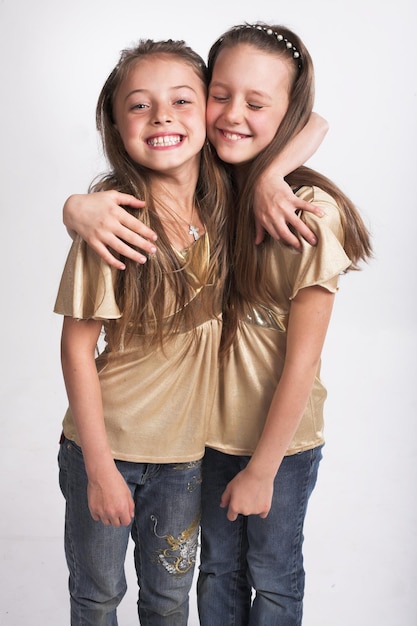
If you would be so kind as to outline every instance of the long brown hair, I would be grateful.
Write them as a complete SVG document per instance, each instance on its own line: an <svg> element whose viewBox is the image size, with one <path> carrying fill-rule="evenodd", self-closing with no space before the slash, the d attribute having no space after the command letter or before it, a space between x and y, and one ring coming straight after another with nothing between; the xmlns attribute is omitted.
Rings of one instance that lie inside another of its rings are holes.
<svg viewBox="0 0 417 626"><path fill-rule="evenodd" d="M239 321L239 313L243 301L269 306L272 302L268 285L268 248L275 243L268 234L262 245L255 245L255 224L253 208L254 189L259 177L286 145L306 124L311 114L314 101L314 71L312 59L302 40L291 30L283 26L258 23L235 26L225 33L214 43L209 53L208 63L209 79L211 78L216 60L221 50L244 44L284 59L292 68L293 80L289 97L289 106L273 140L254 158L245 172L244 183L236 188L236 200L229 214L229 274L225 293L224 314L223 353L231 345L235 337ZM308 167L299 167L285 178L294 189L304 186L318 186L333 197L339 207L344 231L344 248L352 263L349 269L359 269L360 261L366 261L372 254L369 233L358 211L350 199L328 178Z"/></svg>
<svg viewBox="0 0 417 626"><path fill-rule="evenodd" d="M127 211L136 216L158 233L158 253L142 266L123 257L126 269L117 273L116 288L116 299L123 314L121 319L110 323L111 331L109 341L117 346L122 340L126 342L137 329L151 339L162 343L167 334L177 331L181 322L193 328L192 307L186 306L192 294L190 284L158 216L151 190L151 172L131 159L126 151L114 121L113 110L115 95L131 68L137 61L150 56L172 57L190 65L207 88L207 69L203 59L182 41L166 41L140 40L136 46L122 51L119 62L106 80L99 97L96 110L96 122L111 171L92 184L91 191L115 189L144 200L146 204L144 209L136 210L126 207ZM228 186L226 173L217 159L212 158L210 147L206 144L201 151L199 176L195 192L195 205L208 233L210 244L210 258L207 276L207 285L218 280L220 289L225 265L225 247L224 226L228 196ZM166 316L168 303L170 310L181 311L181 316L173 315L167 321Z"/></svg>

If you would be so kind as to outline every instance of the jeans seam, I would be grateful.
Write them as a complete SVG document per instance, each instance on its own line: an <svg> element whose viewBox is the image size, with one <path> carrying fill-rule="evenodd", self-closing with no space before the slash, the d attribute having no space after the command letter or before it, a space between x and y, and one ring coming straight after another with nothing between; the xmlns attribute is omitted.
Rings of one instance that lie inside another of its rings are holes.
<svg viewBox="0 0 417 626"><path fill-rule="evenodd" d="M231 608L233 613L230 615L230 619L233 619L231 626L236 626L236 600L237 592L238 578L239 574L235 572L233 578L233 596L234 600L233 604ZM243 528L243 519L240 524L239 533L239 551L241 555L242 553ZM242 565L239 561L240 567Z"/></svg>
<svg viewBox="0 0 417 626"><path fill-rule="evenodd" d="M293 549L291 573L293 591L297 594L297 599L300 601L303 599L303 590L300 590L299 585L299 572L297 572L297 553L300 553L301 549L301 545L303 538L303 529L309 497L308 492L308 488L315 465L316 461L316 456L318 452L316 448L309 450L309 470L305 477L302 493L302 498L299 502L303 505L298 507L299 516L297 522L297 529L294 540ZM301 624L302 610L302 605L299 601L296 608L297 614L297 624ZM303 558L301 552L301 565L303 568Z"/></svg>
<svg viewBox="0 0 417 626"><path fill-rule="evenodd" d="M69 590L71 596L76 596L78 591L79 581L78 563L77 561L72 529L68 513L68 505L66 505L65 521L67 529L66 533L68 542L67 547L72 565L72 574L70 577L71 584ZM66 492L65 497L68 498L70 489L68 466L71 461L70 456L73 452L73 444L68 440L63 440L65 441L61 444L63 453L66 457L66 463L67 467L66 474ZM82 626L84 620L81 614L77 617L80 621L80 626Z"/></svg>

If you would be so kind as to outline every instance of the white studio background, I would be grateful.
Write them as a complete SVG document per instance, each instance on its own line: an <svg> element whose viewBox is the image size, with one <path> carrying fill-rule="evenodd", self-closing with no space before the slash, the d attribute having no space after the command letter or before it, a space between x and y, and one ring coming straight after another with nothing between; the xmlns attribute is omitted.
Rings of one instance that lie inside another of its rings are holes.
<svg viewBox="0 0 417 626"><path fill-rule="evenodd" d="M304 626L414 626L417 622L416 589L416 349L416 202L415 195L417 83L416 5L413 0L300 0L293 2L235 0L209 5L190 0L143 2L136 0L0 0L1 108L1 271L3 290L1 309L0 546L0 626L68 625L67 574L62 545L64 503L58 488L56 459L61 420L67 403L59 363L60 318L51 312L70 241L61 221L63 203L70 193L83 192L103 166L94 119L95 102L105 78L117 60L120 50L142 37L184 39L205 58L212 42L232 24L258 20L285 24L297 31L311 50L316 69L316 110L330 122L330 132L316 156L308 163L334 179L356 201L373 233L376 259L360 273L349 274L342 282L324 354L323 377L330 391L326 407L327 443L318 483L311 502L306 527L305 555L307 576ZM129 592L120 610L121 626L136 625L134 574L128 557ZM190 626L197 626L194 591Z"/></svg>

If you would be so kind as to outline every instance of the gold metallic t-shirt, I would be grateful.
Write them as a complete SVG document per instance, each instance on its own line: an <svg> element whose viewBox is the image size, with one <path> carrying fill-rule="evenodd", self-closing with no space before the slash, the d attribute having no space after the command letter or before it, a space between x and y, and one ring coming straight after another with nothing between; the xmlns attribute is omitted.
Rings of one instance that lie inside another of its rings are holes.
<svg viewBox="0 0 417 626"><path fill-rule="evenodd" d="M162 349L156 342L149 346L149 338L138 331L127 345L117 350L104 349L96 360L101 389L106 430L114 458L136 462L169 463L196 460L203 456L208 417L212 410L217 382L218 349L221 331L220 303L221 299L221 284L205 284L210 251L208 234L204 234L188 251L178 253L194 291L188 305L194 308L195 330L183 328L165 339ZM78 319L102 319L104 331L108 328L108 320L121 318L121 313L115 299L114 286L116 271L108 266L81 240L77 238L72 245L63 274L54 310L58 313ZM64 436L80 444L70 407L63 420ZM203 305L206 298L214 299L219 302L214 315Z"/></svg>
<svg viewBox="0 0 417 626"><path fill-rule="evenodd" d="M280 242L273 242L267 262L275 290L275 305L269 309L259 306L247 306L238 334L237 340L220 371L219 387L214 410L210 423L207 445L229 454L249 455L253 453L262 431L275 390L283 370L286 348L288 318L291 302L301 288L318 285L332 292L337 292L339 276L351 263L343 248L344 237L339 210L333 198L318 188L303 187L296 195L320 207L326 214L320 218L306 212L301 217L318 236L318 244L314 247L302 239L302 251L298 252ZM324 442L323 431L323 409L326 393L318 370L303 418L287 452L288 455L316 447Z"/></svg>

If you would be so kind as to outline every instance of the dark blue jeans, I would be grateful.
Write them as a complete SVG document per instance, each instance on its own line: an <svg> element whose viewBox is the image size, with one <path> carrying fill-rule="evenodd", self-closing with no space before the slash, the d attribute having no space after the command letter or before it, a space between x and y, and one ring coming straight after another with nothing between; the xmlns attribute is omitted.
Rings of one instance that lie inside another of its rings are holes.
<svg viewBox="0 0 417 626"><path fill-rule="evenodd" d="M68 567L72 626L117 626L116 609L126 591L124 564L130 532L135 542L135 563L139 587L138 610L141 626L186 626L188 619L188 599L193 577L198 539L201 492L201 461L172 464L146 464L115 461L130 490L135 503L135 518L131 527L114 528L93 520L88 509L87 494L87 478L81 449L72 442L64 439L59 451L60 485L66 501L65 532L65 548Z"/></svg>
<svg viewBox="0 0 417 626"><path fill-rule="evenodd" d="M303 566L303 528L308 501L316 482L319 464L322 457L321 446L311 450L284 458L275 480L272 506L267 518L263 519L256 515L240 516L233 523L226 519L227 510L219 507L221 495L229 481L248 464L249 457L228 455L208 448L203 461L201 540L201 562L198 583L198 604L201 626L301 626L305 576Z"/></svg>

